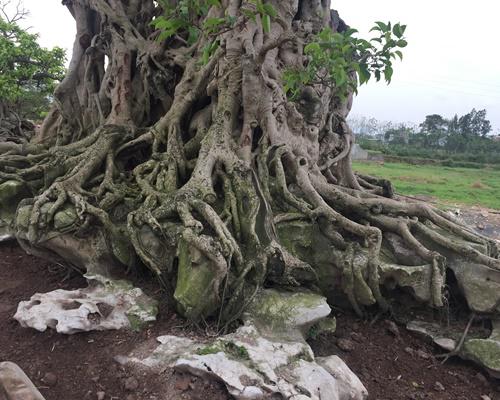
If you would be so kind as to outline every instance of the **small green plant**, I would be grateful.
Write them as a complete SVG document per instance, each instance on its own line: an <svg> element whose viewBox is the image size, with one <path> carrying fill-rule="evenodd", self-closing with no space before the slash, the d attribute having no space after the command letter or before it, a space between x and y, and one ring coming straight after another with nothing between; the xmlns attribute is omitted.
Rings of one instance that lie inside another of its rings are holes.
<svg viewBox="0 0 500 400"><path fill-rule="evenodd" d="M225 342L224 345L226 352L236 358L240 359L249 360L250 358L248 351L244 346L239 346L234 343L235 342L228 341L230 342Z"/></svg>
<svg viewBox="0 0 500 400"><path fill-rule="evenodd" d="M308 339L316 340L319 336L320 334L320 330L319 330L317 325L313 325L308 331L307 336Z"/></svg>
<svg viewBox="0 0 500 400"><path fill-rule="evenodd" d="M308 59L307 65L302 68L286 69L283 75L285 90L291 99L296 99L300 94L303 86L318 84L329 86L336 91L337 96L342 99L351 91L357 92L358 86L367 83L373 75L379 82L384 77L387 83L391 82L393 71L393 60L397 58L403 59L403 55L400 49L407 46L407 42L403 36L407 26L397 23L393 27L391 23L377 22L371 30L380 34L369 40L362 39L355 36L358 31L354 29L348 29L342 33L334 32L329 28L323 29L312 42L305 46L304 52Z"/></svg>

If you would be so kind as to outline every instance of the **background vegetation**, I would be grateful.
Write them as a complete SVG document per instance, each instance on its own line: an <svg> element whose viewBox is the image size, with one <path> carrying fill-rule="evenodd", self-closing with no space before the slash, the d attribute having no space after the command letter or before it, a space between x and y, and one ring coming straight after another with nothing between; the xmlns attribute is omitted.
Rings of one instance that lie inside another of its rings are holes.
<svg viewBox="0 0 500 400"><path fill-rule="evenodd" d="M455 168L431 165L414 165L402 163L353 162L353 166L355 170L364 174L369 174L388 179L394 184L397 193L412 196L419 195L430 196L446 202L470 205L478 205L490 208L500 209L500 170L488 169Z"/></svg>
<svg viewBox="0 0 500 400"><path fill-rule="evenodd" d="M462 116L455 115L453 118L447 119L438 114L428 115L422 123L416 126L405 124L380 123L376 120L356 119L352 121L353 128L357 135L357 142L366 150L380 151L384 154L411 158L434 159L446 163L443 165L462 167L481 167L485 164L500 164L500 138L491 135L492 128L490 122L486 117L486 110L474 110Z"/></svg>

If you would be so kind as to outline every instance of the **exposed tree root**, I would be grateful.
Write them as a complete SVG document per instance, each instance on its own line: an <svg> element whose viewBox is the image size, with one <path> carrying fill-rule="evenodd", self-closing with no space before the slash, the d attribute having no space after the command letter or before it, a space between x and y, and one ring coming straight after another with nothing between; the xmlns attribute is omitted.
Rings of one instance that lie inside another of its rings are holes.
<svg viewBox="0 0 500 400"><path fill-rule="evenodd" d="M269 34L264 32L260 20L243 22L221 36L221 46L207 64L198 63L208 39L202 35L195 44L187 47L185 38L173 38L164 43L157 42L149 22L158 13L154 1L65 1L77 22L78 32L70 71L56 93L57 102L35 144L1 144L0 182L15 181L27 185L33 196L20 202L15 223L19 239L38 246L56 229L56 216L69 207L79 220L64 234L99 230L105 232L110 253L130 268L125 254L129 250L167 286L179 288L178 275L187 262L178 254L181 241L190 247L199 272L207 265L211 278L208 285L218 311L207 311L228 322L237 318L262 286L305 287L316 291L321 285L318 266L306 259L278 233L280 226L295 222L317 228L321 239L327 241L334 287L343 292L357 314L376 302L383 311L391 308L381 288L381 266L387 262L404 265L386 244L388 234L395 235L404 247L431 269L429 306L441 307L445 273L449 254L499 271L498 245L454 221L448 214L424 204L397 201L391 183L352 172L350 157L354 137L345 120L353 100L341 101L331 88L318 85L307 87L296 102L288 101L280 78L284 68L305 63L302 45L324 25L339 26L336 15L325 1L271 1L279 15ZM225 0L222 6L236 17L239 1ZM22 225L26 207L30 209L27 224ZM205 316L202 310L192 318Z"/></svg>

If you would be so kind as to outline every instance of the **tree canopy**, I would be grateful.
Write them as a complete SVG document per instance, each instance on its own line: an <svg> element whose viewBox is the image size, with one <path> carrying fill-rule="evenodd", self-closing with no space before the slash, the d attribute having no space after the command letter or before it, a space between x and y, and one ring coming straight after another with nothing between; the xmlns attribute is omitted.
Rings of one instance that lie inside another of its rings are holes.
<svg viewBox="0 0 500 400"><path fill-rule="evenodd" d="M48 109L50 99L57 83L63 78L65 71L65 51L58 47L47 49L40 46L38 42L38 35L30 33L19 25L19 20L25 15L17 13L12 17L7 16L5 5L0 2L0 8L4 11L0 18L0 117L8 111L14 111L20 118L41 119Z"/></svg>

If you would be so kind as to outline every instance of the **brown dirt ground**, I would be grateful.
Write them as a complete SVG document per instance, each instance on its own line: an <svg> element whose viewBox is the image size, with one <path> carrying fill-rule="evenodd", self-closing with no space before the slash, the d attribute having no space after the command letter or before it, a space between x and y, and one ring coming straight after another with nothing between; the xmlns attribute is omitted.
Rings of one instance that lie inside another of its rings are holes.
<svg viewBox="0 0 500 400"><path fill-rule="evenodd" d="M196 329L177 317L174 312L162 303L158 321L140 332L124 331L115 331L84 333L73 335L60 335L49 329L43 333L23 328L12 318L20 301L27 300L36 292L46 292L58 289L72 289L86 286L83 278L74 274L69 280L64 280L66 273L44 261L25 254L15 243L0 243L0 361L11 361L17 363L33 381L47 400L96 400L98 392L105 392L105 400L175 400L179 399L194 400L227 400L229 396L219 383L207 382L201 379L186 377L168 370L158 375L141 376L120 366L112 358L119 354L128 354L133 348L146 341L154 343L154 338L168 334L200 337L201 333ZM158 298L161 294L152 290L153 285L140 281L135 283L144 289L148 294ZM56 375L57 382L48 384L44 378L47 373ZM129 388L134 388L134 382L130 383L130 378L138 380L138 388L130 390L125 389L125 382L129 379Z"/></svg>
<svg viewBox="0 0 500 400"><path fill-rule="evenodd" d="M105 392L105 400L228 400L229 396L220 384L178 374L169 369L157 375L147 375L121 367L112 358L118 354L127 354L141 343L147 342L152 344L157 336L168 334L181 335L203 339L205 333L180 318L162 301L158 321L140 332L116 331L85 333L70 336L60 335L50 330L42 333L20 327L12 317L19 301L28 299L37 292L84 287L84 279L75 275L64 281L65 273L46 262L27 255L14 243L0 243L0 361L13 361L20 365L39 388L47 400L96 400L98 392ZM443 367L433 356L440 352L399 327L399 337L389 332L387 322L381 321L372 325L342 312L337 312L338 330L334 336L322 336L312 341L311 345L317 355L339 354L365 384L373 400L421 399L458 400L488 400L487 395L492 400L500 400L497 383L486 379L479 369L462 361L451 360ZM162 297L152 284L138 278L134 283L156 298ZM355 348L347 353L336 345L339 338L348 339ZM128 378L130 390L130 378L138 380L137 388L128 391L125 384ZM53 383L44 379L47 373L55 374L57 381ZM444 387L444 391L440 391L436 381Z"/></svg>
<svg viewBox="0 0 500 400"><path fill-rule="evenodd" d="M368 390L370 400L398 400L402 399L415 400L500 400L500 389L497 382L486 378L486 373L470 363L457 359L451 359L444 365L435 356L443 352L419 338L413 336L400 325L395 332L388 320L382 320L373 324L369 321L363 321L349 314L339 313L337 317L337 330L334 335L322 336L310 342L316 356L324 356L335 354L342 358L360 379ZM354 348L344 351L339 348L347 349L339 340L347 341Z"/></svg>

